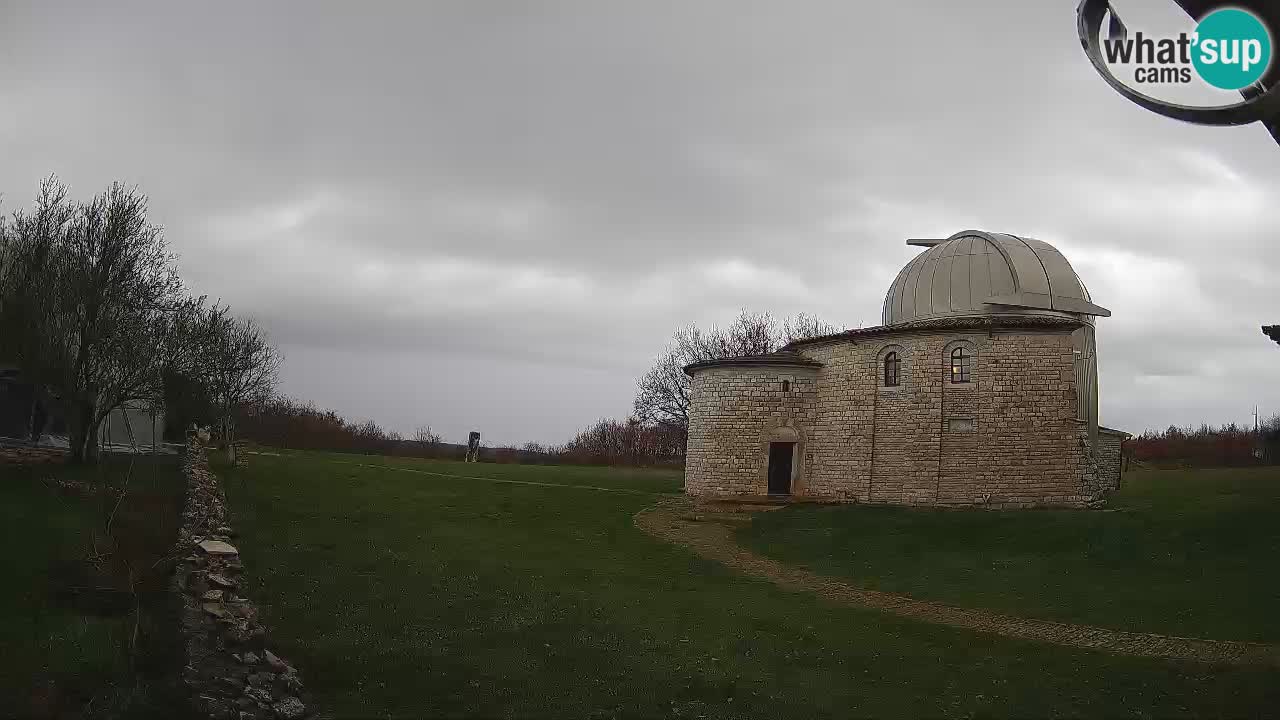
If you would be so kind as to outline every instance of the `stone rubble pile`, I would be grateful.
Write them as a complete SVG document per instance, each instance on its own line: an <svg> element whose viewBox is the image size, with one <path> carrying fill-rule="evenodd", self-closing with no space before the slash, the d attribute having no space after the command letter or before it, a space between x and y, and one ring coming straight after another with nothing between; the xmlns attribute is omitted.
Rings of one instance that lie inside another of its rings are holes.
<svg viewBox="0 0 1280 720"><path fill-rule="evenodd" d="M209 470L204 436L192 434L183 461L183 471L188 483L186 504L174 556L179 557L171 586L182 600L181 629L186 646L187 664L182 673L184 683L191 693L194 710L214 720L296 720L309 716L303 686L295 668L268 649L266 633L253 603L241 595L243 568L238 551L232 543L235 535L227 523L225 497L216 477Z"/></svg>

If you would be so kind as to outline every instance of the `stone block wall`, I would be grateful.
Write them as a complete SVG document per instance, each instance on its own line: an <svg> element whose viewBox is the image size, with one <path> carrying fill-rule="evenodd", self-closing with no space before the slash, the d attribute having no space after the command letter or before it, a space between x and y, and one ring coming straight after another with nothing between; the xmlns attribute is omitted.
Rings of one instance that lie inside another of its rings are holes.
<svg viewBox="0 0 1280 720"><path fill-rule="evenodd" d="M793 410L775 398L747 391L778 379L751 368L717 367L695 373L686 482L689 494L758 494L767 464L767 444L759 439L779 417L792 418L803 434L803 464L794 490L797 495L841 501L919 505L980 505L994 507L1083 506L1116 484L1093 479L1109 476L1110 449L1095 449L1079 435L1076 358L1070 328L981 331L889 331L881 335L799 347L799 352L823 364ZM962 345L972 358L970 383L950 383L951 350ZM883 387L883 357L892 350L901 358L900 386Z"/></svg>
<svg viewBox="0 0 1280 720"><path fill-rule="evenodd" d="M979 355L977 367L981 407L978 418L981 449L970 458L970 470L960 477L972 478L967 501L1005 507L1048 505L1080 506L1092 499L1084 494L1080 479L1075 358L1070 333L1028 332L993 335ZM960 492L954 497L959 505L967 500Z"/></svg>
<svg viewBox="0 0 1280 720"><path fill-rule="evenodd" d="M866 359L855 353L842 352L839 346L828 345L806 350L804 354L824 364L817 376L817 393L815 411L807 452L805 486L810 496L839 501L855 500L866 496L868 473L873 456L871 444L858 441L874 434L874 413L875 387L864 380L868 370Z"/></svg>
<svg viewBox="0 0 1280 720"><path fill-rule="evenodd" d="M1100 427L1097 436L1097 446L1094 453L1097 460L1098 486L1095 491L1101 494L1118 490L1121 484L1122 464L1122 448L1124 440L1130 435L1121 431Z"/></svg>
<svg viewBox="0 0 1280 720"><path fill-rule="evenodd" d="M805 494L805 461L815 410L817 369L801 367L745 367L712 368L698 372L691 382L691 405L695 409L690 418L688 451L686 458L686 492L696 495L766 495L769 445L773 441L795 441L796 445L793 456L793 494ZM790 387L782 390L784 381Z"/></svg>

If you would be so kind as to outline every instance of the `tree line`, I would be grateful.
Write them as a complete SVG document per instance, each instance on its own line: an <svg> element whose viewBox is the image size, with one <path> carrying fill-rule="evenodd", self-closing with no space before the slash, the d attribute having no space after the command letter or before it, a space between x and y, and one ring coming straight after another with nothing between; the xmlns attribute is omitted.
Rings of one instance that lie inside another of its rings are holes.
<svg viewBox="0 0 1280 720"><path fill-rule="evenodd" d="M1181 428L1173 426L1161 431L1149 430L1125 443L1126 451L1136 460L1162 465L1177 464L1204 467L1250 466L1264 464L1280 464L1280 414L1261 422L1257 430L1232 423L1219 427L1204 425L1198 428Z"/></svg>
<svg viewBox="0 0 1280 720"><path fill-rule="evenodd" d="M41 183L33 205L0 219L0 361L17 367L25 381L37 388L38 403L60 413L67 425L71 462L95 462L99 455L99 428L110 412L138 402L177 409L176 415L219 425L229 437L232 416L238 407L272 395L281 359L261 328L250 319L233 316L229 307L188 293L161 228L148 221L148 199L137 188L116 183L84 202L71 199L67 186L52 177ZM43 428L31 428L37 437Z"/></svg>
<svg viewBox="0 0 1280 720"><path fill-rule="evenodd" d="M466 452L466 445L446 442L428 426L421 426L408 438L371 420L350 421L331 410L321 409L312 404L277 395L259 403L245 403L238 408L234 423L240 437L267 446L289 449L318 450L381 455L462 460ZM579 432L567 442L559 445L529 442L519 447L482 447L479 458L483 462L538 464L587 464L679 467L683 462L685 437L683 432L671 426L645 426L634 420L621 421L602 419Z"/></svg>
<svg viewBox="0 0 1280 720"><path fill-rule="evenodd" d="M333 411L317 408L314 403L299 401L280 394L240 405L235 412L235 426L240 437L264 445L289 449L320 450L374 454L404 454L401 447L407 441L400 433L383 427L373 420L352 421L342 417ZM439 436L430 433L429 428L425 430L432 444L440 444Z"/></svg>

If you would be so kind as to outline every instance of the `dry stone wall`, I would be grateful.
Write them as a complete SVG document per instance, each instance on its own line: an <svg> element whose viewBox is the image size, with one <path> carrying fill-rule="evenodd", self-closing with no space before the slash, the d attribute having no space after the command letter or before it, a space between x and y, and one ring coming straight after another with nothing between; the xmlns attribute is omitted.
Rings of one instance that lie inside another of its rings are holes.
<svg viewBox="0 0 1280 720"><path fill-rule="evenodd" d="M805 378L804 393L786 399L763 392L782 377L773 370L727 366L700 370L694 374L686 490L696 495L758 495L763 488L768 446L760 440L781 420L789 420L799 431L798 456L804 458L794 485L796 495L837 501L902 504L1007 507L1087 505L1118 485L1119 445L1105 439L1093 444L1078 418L1075 358L1070 328L991 329L978 331L889 330L880 335L802 346L797 351L823 365ZM950 351L962 346L972 359L969 383L950 382ZM900 386L884 387L883 358L892 350L901 359Z"/></svg>
<svg viewBox="0 0 1280 720"><path fill-rule="evenodd" d="M243 595L243 566L233 542L236 535L229 525L224 494L216 477L210 472L203 438L192 435L184 456L183 471L187 481L187 498L174 556L179 558L171 586L182 602L181 629L186 648L187 664L182 673L196 715L217 720L298 719L309 715L304 689L296 669L269 649L269 641L254 604Z"/></svg>

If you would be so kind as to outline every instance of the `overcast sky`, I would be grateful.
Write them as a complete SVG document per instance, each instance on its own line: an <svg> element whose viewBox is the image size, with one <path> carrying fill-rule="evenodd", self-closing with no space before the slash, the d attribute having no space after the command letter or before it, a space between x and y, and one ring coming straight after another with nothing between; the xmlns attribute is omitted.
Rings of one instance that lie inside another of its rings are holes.
<svg viewBox="0 0 1280 720"><path fill-rule="evenodd" d="M0 3L0 210L29 204L41 177L55 172L82 198L118 179L141 185L191 287L262 321L286 356L282 390L354 418L371 418L405 433L427 422L453 441L481 429L487 442L562 441L595 418L628 414L635 382L676 325L727 323L741 307L783 315L805 311L846 327L877 325L884 291L915 252L903 239L976 228L1030 235L1058 245L1112 317L1098 322L1102 423L1131 431L1174 424L1252 422L1253 406L1280 413L1280 350L1258 327L1280 319L1280 149L1259 125L1231 129L1189 126L1154 115L1120 98L1092 71L1073 27L1075 2L894 2L872 15L853 2L580 2L250 3ZM1178 23L1169 0L1130 0L1125 22Z"/></svg>

